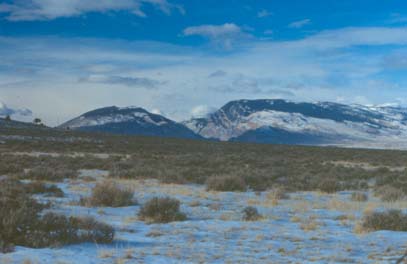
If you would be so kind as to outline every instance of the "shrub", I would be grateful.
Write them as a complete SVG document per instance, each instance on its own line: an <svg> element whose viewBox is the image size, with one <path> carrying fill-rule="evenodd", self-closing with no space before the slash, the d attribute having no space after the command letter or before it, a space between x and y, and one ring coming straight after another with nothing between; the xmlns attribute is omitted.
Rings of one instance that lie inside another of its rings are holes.
<svg viewBox="0 0 407 264"><path fill-rule="evenodd" d="M249 207L245 207L242 213L243 213L243 220L246 221L257 221L263 217L259 214L258 209L252 206L247 206Z"/></svg>
<svg viewBox="0 0 407 264"><path fill-rule="evenodd" d="M112 227L106 224L97 222L92 218L87 218L67 217L63 215L58 215L54 213L47 213L39 221L35 231L26 238L26 243L32 247L37 248L52 246L58 246L83 242L106 243L112 243L114 236L114 231Z"/></svg>
<svg viewBox="0 0 407 264"><path fill-rule="evenodd" d="M4 155L1 155L0 158L2 159L0 162L0 175L7 175L11 174L20 173L23 171L22 167L18 164L14 162L10 162L6 160L5 159Z"/></svg>
<svg viewBox="0 0 407 264"><path fill-rule="evenodd" d="M384 212L375 212L365 215L362 220L362 228L368 232L373 231L382 230L403 231L407 231L407 215L402 213L400 210L393 210L395 209Z"/></svg>
<svg viewBox="0 0 407 264"><path fill-rule="evenodd" d="M64 168L55 168L42 166L38 166L31 169L24 173L23 177L26 179L36 180L51 181L63 181L64 179L75 178L78 176L78 172L75 170Z"/></svg>
<svg viewBox="0 0 407 264"><path fill-rule="evenodd" d="M340 186L339 182L333 179L322 179L318 185L318 190L322 191L320 192L330 193L334 193L340 190Z"/></svg>
<svg viewBox="0 0 407 264"><path fill-rule="evenodd" d="M64 196L64 194L62 190L58 187L55 185L49 185L44 183L38 182L31 182L26 185L27 192L31 194L45 194L49 196L62 197Z"/></svg>
<svg viewBox="0 0 407 264"><path fill-rule="evenodd" d="M133 197L135 193L130 189L121 186L117 184L112 181L105 181L101 183L97 183L93 189L92 188L92 193L90 197L82 199L81 203L86 206L93 207L97 206L120 207L133 205L137 203Z"/></svg>
<svg viewBox="0 0 407 264"><path fill-rule="evenodd" d="M247 172L247 176L244 177L244 182L247 188L249 188L254 191L259 191L259 192L267 190L267 189L271 184L271 180L269 176L268 178L268 175L261 172L249 171L251 172Z"/></svg>
<svg viewBox="0 0 407 264"><path fill-rule="evenodd" d="M400 200L402 200L406 196L402 190L398 188L388 185L378 187L375 191L375 195L379 197L380 197L381 200L385 202L394 202Z"/></svg>
<svg viewBox="0 0 407 264"><path fill-rule="evenodd" d="M25 240L25 236L33 229L33 222L38 216L39 212L43 209L42 205L37 203L36 201L29 197L23 184L17 181L11 180L3 180L0 185L0 236L2 248L0 250L4 252L12 249L14 244L23 244Z"/></svg>
<svg viewBox="0 0 407 264"><path fill-rule="evenodd" d="M364 202L368 200L368 195L366 193L360 192L353 192L351 195L351 201L360 202Z"/></svg>
<svg viewBox="0 0 407 264"><path fill-rule="evenodd" d="M186 220L186 215L180 211L180 202L176 199L171 198L167 197L164 198L154 197L141 207L138 215L140 219L147 222L156 223L166 223L174 221L182 221Z"/></svg>
<svg viewBox="0 0 407 264"><path fill-rule="evenodd" d="M247 187L245 182L244 179L238 176L234 177L232 176L226 175L224 176L213 176L209 178L206 182L207 189L210 190L226 192L242 191L246 191Z"/></svg>
<svg viewBox="0 0 407 264"><path fill-rule="evenodd" d="M7 180L1 181L0 190L0 252L7 252L12 251L14 245L17 245L36 248L75 243L87 241L91 242L95 241L101 243L112 241L114 234L113 229L105 224L101 224L93 220L62 216L51 213L49 213L40 218L40 213L45 206L37 202L29 196L26 186L18 181Z"/></svg>

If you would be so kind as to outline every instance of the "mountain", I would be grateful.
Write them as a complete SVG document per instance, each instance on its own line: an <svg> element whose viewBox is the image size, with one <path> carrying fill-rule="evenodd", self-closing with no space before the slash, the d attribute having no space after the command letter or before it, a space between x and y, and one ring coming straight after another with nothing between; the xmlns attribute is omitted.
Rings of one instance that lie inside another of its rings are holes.
<svg viewBox="0 0 407 264"><path fill-rule="evenodd" d="M41 126L31 123L19 121L12 120L8 120L5 118L0 118L0 128L12 128L25 129L42 128L46 128L45 126Z"/></svg>
<svg viewBox="0 0 407 264"><path fill-rule="evenodd" d="M303 102L294 102L278 99L263 100L240 100L229 102L217 111L204 118L192 119L183 123L187 127L203 137L218 139L224 141L232 141L266 143L325 145L345 145L367 147L380 147L384 146L407 147L407 109L399 107L350 105L328 102L307 103Z"/></svg>
<svg viewBox="0 0 407 264"><path fill-rule="evenodd" d="M263 99L259 100L239 100L230 102L215 112L204 118L197 118L186 121L181 124L159 115L150 113L142 108L134 107L120 108L115 106L97 109L86 113L60 126L60 128L68 128L75 130L102 132L131 135L141 135L198 139L204 138L225 141L288 144L317 145L327 145L357 147L390 148L407 149L407 108L392 106L374 106L350 105L328 102L318 102L314 103L302 102L295 102L279 99Z"/></svg>
<svg viewBox="0 0 407 264"><path fill-rule="evenodd" d="M181 124L175 122L160 115L154 114L151 113L142 108L134 107L120 108L115 106L98 109L88 112L59 126L61 128L76 130L98 132L103 132L127 135L141 135L152 136L173 137L197 139L201 137Z"/></svg>

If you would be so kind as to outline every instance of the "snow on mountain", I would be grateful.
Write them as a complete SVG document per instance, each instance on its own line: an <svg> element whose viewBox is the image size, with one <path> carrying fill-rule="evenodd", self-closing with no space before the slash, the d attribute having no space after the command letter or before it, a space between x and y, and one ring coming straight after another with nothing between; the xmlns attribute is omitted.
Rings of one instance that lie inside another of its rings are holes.
<svg viewBox="0 0 407 264"><path fill-rule="evenodd" d="M164 117L160 115L151 113L142 108L136 107L124 107L122 108L114 106L97 109L89 112L88 112L61 125L60 128L67 128L77 130L90 131L105 132L118 134L137 135L163 136L167 137L200 138L200 137L184 126Z"/></svg>
<svg viewBox="0 0 407 264"><path fill-rule="evenodd" d="M202 118L195 118L180 124L157 114L151 113L139 107L108 107L94 110L84 114L60 126L66 128L77 130L105 132L120 134L157 136L187 138L203 138L227 141L291 144L326 145L361 147L407 148L407 109L392 105L378 106L348 105L329 102L319 102L313 103L295 102L278 99L271 100L241 100L229 102L217 111Z"/></svg>
<svg viewBox="0 0 407 264"><path fill-rule="evenodd" d="M31 120L32 116L32 111L26 108L17 109L8 107L6 104L0 101L0 117L5 117L9 116L13 118L14 119L22 121L27 121Z"/></svg>
<svg viewBox="0 0 407 264"><path fill-rule="evenodd" d="M307 103L300 103L277 99L275 100L240 100L230 102L214 113L205 118L192 119L183 123L187 127L206 138L213 138L225 141L247 141L263 143L334 144L346 144L366 142L387 143L407 142L407 109L393 106L373 106L347 105L329 102Z"/></svg>

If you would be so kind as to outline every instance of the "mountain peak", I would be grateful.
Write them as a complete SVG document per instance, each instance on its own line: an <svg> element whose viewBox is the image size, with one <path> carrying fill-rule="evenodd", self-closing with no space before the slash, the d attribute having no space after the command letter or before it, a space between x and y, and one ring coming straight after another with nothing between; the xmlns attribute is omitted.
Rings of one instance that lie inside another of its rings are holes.
<svg viewBox="0 0 407 264"><path fill-rule="evenodd" d="M160 115L151 113L140 107L124 107L110 106L93 110L85 113L80 116L65 123L60 126L62 128L68 128L76 130L93 131L105 132L118 134L141 135L172 137L201 138L186 127Z"/></svg>

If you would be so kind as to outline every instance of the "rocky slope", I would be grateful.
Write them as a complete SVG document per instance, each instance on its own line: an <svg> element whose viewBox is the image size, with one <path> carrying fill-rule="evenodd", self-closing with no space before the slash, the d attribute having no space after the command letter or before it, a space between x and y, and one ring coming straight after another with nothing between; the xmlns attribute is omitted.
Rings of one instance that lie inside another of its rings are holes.
<svg viewBox="0 0 407 264"><path fill-rule="evenodd" d="M328 102L308 103L300 103L278 99L274 100L241 100L229 102L217 111L205 118L194 119L184 122L184 125L205 138L212 138L227 141L238 141L264 143L303 144L319 145L324 144L365 146L379 144L406 144L407 140L407 109L399 107L348 105Z"/></svg>

